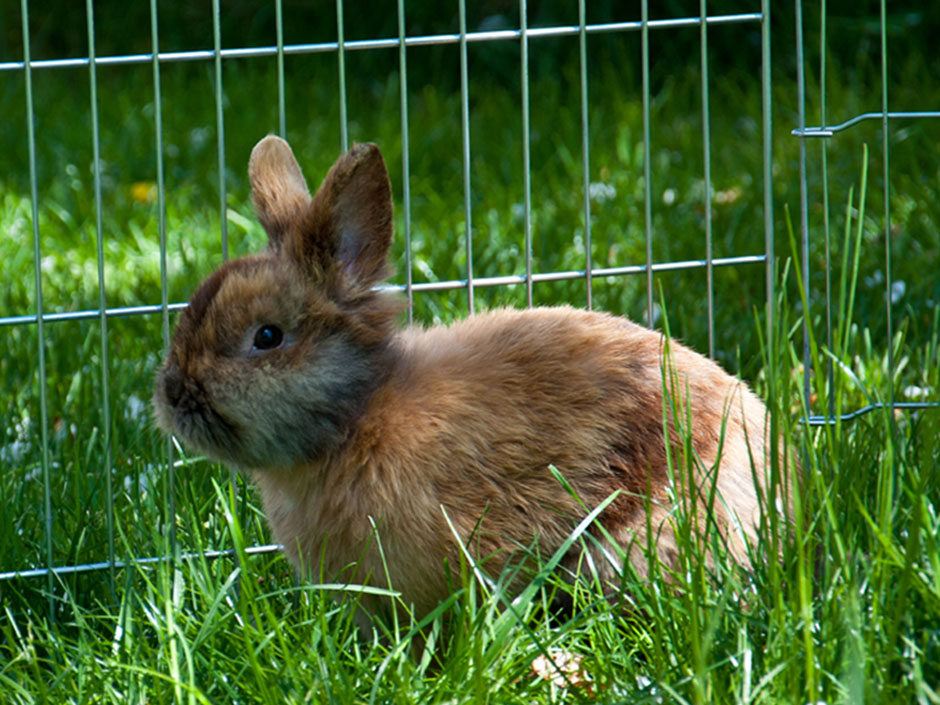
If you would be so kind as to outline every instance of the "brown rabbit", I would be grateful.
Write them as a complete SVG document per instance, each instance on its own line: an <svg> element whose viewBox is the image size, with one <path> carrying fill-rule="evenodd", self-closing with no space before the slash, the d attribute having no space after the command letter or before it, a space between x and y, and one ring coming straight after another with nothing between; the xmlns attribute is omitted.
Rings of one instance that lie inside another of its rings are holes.
<svg viewBox="0 0 940 705"><path fill-rule="evenodd" d="M542 556L553 554L592 507L621 492L597 519L642 576L648 568L644 546L650 541L664 565L675 565L674 507L690 498L683 468L694 467L699 515L717 528L734 557L747 562L747 545L756 546L759 490L768 484L765 445L766 408L745 386L707 359L675 342L666 345L663 335L616 316L564 307L493 311L444 327L399 329L400 297L373 288L388 275L387 256L392 236L392 202L387 170L376 145L357 145L339 159L312 198L288 143L270 135L253 148L249 168L254 206L271 242L265 252L226 263L203 283L181 315L168 358L157 376L154 403L158 425L190 447L251 475L259 488L272 530L293 563L315 572L394 588L422 615L446 595L462 553L444 512L464 544L493 576L514 552L537 543ZM602 548L595 563L603 578L616 578L621 567ZM552 474L555 466L578 495L577 500Z"/></svg>

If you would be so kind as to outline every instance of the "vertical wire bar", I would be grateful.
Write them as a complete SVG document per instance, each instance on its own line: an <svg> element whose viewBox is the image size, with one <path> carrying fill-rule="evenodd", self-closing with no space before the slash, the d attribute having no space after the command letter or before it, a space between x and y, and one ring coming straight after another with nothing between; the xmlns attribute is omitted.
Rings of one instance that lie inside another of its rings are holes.
<svg viewBox="0 0 940 705"><path fill-rule="evenodd" d="M644 207L646 251L647 305L647 327L654 328L653 302L652 236L651 188L650 107L649 49L648 0L642 0L641 7L642 96L644 160Z"/></svg>
<svg viewBox="0 0 940 705"><path fill-rule="evenodd" d="M885 260L886 306L887 351L889 394L889 400L892 410L895 402L894 375L895 371L893 346L892 295L893 284L892 251L892 239L890 221L889 142L887 57L886 6L885 0L881 0L880 7L882 106L883 187L884 211ZM892 412L892 429L894 416Z"/></svg>
<svg viewBox="0 0 940 705"><path fill-rule="evenodd" d="M473 259L472 236L471 199L470 159L469 91L468 80L466 9L466 0L459 0L459 35L461 90L462 145L463 153L464 198L467 272L468 310L471 315L474 311Z"/></svg>
<svg viewBox="0 0 940 705"><path fill-rule="evenodd" d="M809 230L807 196L806 147L804 134L805 126L805 89L802 5L802 0L795 0L796 50L798 106L800 198L801 217L802 269L803 290L801 299L803 306L803 395L803 411L806 419L811 415L810 376L811 365L810 342L810 326L811 306L809 274ZM810 695L809 701L815 701L818 688L815 672L816 661L812 653L812 638L806 624L811 618L810 609L805 594L800 594L798 600L798 609L805 615L803 632L804 648L804 687ZM809 472L812 466L809 449L811 441L810 434L805 434L802 443L803 467ZM804 570L805 562L800 561L797 572L797 590L801 593L808 580ZM797 518L796 539L797 553L803 553L802 532ZM787 467L785 450L783 466ZM795 486L790 494L798 491ZM797 517L801 515L797 507Z"/></svg>
<svg viewBox="0 0 940 705"><path fill-rule="evenodd" d="M801 0L795 0L796 45L798 107L798 126L801 135L799 139L800 208L802 277L805 290L803 318L803 387L807 414L811 413L810 390L811 374L810 338L809 329L810 322L809 299L809 236L807 192L806 147L802 132L805 128L805 87L802 14Z"/></svg>
<svg viewBox="0 0 940 705"><path fill-rule="evenodd" d="M46 562L48 570L47 585L50 621L55 622L55 603L53 593L53 535L49 451L47 381L43 311L44 307L43 299L40 236L39 225L34 103L33 99L28 8L28 0L21 0L21 12L24 55L24 72L26 96L26 109L33 246L37 328L41 449L41 465L43 481L43 502Z"/></svg>
<svg viewBox="0 0 940 705"><path fill-rule="evenodd" d="M708 322L708 346L710 359L715 357L714 326L714 291L711 206L712 194L710 147L710 116L707 23L707 13L706 0L700 0L701 71L703 146L704 176L705 183L704 206L706 237L707 316Z"/></svg>
<svg viewBox="0 0 940 705"><path fill-rule="evenodd" d="M276 24L277 56L278 115L278 134L283 139L287 139L286 126L286 93L285 82L284 56L283 10L282 0L275 0ZM293 601L294 609L299 607L300 592L296 590ZM299 586L299 574L295 571L293 577L295 587ZM243 519L243 527L246 524Z"/></svg>
<svg viewBox="0 0 940 705"><path fill-rule="evenodd" d="M228 261L229 257L227 222L227 203L224 118L222 70L220 0L212 0L214 54L215 101L216 115L220 210L220 230L223 262ZM237 511L239 500L239 492L237 476L235 470L229 469L229 476L234 506L233 511ZM237 570L241 568L239 553L236 549L234 561ZM241 588L237 578L235 585L236 593ZM247 505L243 502L243 509L247 510ZM245 512L241 513L243 520Z"/></svg>
<svg viewBox="0 0 940 705"><path fill-rule="evenodd" d="M762 23L761 27L762 43L761 73L762 77L762 124L765 252L766 323L768 352L774 351L774 334L775 262L773 203L772 159L771 34L770 0L762 0ZM773 374L774 365L769 365L769 374ZM771 444L776 443L776 438L772 435ZM770 385L773 389L773 379Z"/></svg>
<svg viewBox="0 0 940 705"><path fill-rule="evenodd" d="M586 305L589 310L593 308L592 240L591 235L590 180L589 128L588 105L587 37L586 26L586 0L579 0L579 43L580 67L582 154L584 216L585 277L586 281Z"/></svg>
<svg viewBox="0 0 940 705"><path fill-rule="evenodd" d="M523 155L524 215L524 221L526 280L526 300L528 308L533 306L532 257L531 187L530 127L529 98L529 74L528 53L527 8L526 0L520 0L520 26L521 32L520 45L521 51L522 121L523 143Z"/></svg>
<svg viewBox="0 0 940 705"><path fill-rule="evenodd" d="M96 48L93 0L86 0L86 11L89 54L90 102L92 129L93 165L97 269L99 300L100 356L101 363L103 443L105 459L106 527L108 547L108 585L112 598L116 595L114 510L113 489L111 401L109 367L106 282L105 281L101 191L99 122L97 93Z"/></svg>
<svg viewBox="0 0 940 705"><path fill-rule="evenodd" d="M410 175L410 158L409 135L407 63L405 17L404 0L397 0L398 18L399 47L400 89L402 166L405 251L406 287L408 306L408 323L412 324L414 315L411 230Z"/></svg>
<svg viewBox="0 0 940 705"><path fill-rule="evenodd" d="M828 181L828 140L821 140L821 169L823 204L823 222L825 257L826 343L829 350L833 349L832 318L831 268L831 242ZM827 9L826 0L820 0L820 125L827 126ZM828 405L828 415L831 420L835 417L834 365L831 356L827 356L827 368L826 373Z"/></svg>
<svg viewBox="0 0 940 705"><path fill-rule="evenodd" d="M229 256L228 245L227 219L226 215L227 205L225 172L226 168L223 96L220 15L220 0L212 0L214 46L215 56L214 63L215 85L215 97L219 182L220 204L220 219L222 254L223 262L228 260Z"/></svg>
<svg viewBox="0 0 940 705"><path fill-rule="evenodd" d="M771 31L770 0L761 0L761 79L763 175L763 206L765 249L765 300L768 386L770 393L769 403L779 394L777 383L774 317L776 264L775 260L772 165L772 108L771 91L772 87L771 54ZM774 492L774 478L780 478L777 471L786 466L778 460L780 451L777 414L770 413L766 428L769 438L770 463L773 470L769 492ZM771 540L776 546L776 538ZM787 496L784 489L785 502ZM778 484L777 492L781 491Z"/></svg>
<svg viewBox="0 0 940 705"><path fill-rule="evenodd" d="M162 323L164 350L168 353L170 342L167 259L167 245L163 153L161 82L160 75L157 0L150 0L150 7L153 81L154 85L155 155L156 160L158 224L160 247L160 266ZM175 470L172 443L168 437L165 442L166 455L168 466L168 489L169 509L168 523L170 548L175 559L177 553L176 531L175 520L176 516L175 495Z"/></svg>
<svg viewBox="0 0 940 705"><path fill-rule="evenodd" d="M283 17L282 0L275 0L276 20L277 56L278 111L279 129L279 136L286 140L286 102L285 93L284 60Z"/></svg>
<svg viewBox="0 0 940 705"><path fill-rule="evenodd" d="M337 0L336 4L337 26L338 60L340 115L341 147L343 152L348 151L348 134L345 61L344 34L344 23L343 0Z"/></svg>

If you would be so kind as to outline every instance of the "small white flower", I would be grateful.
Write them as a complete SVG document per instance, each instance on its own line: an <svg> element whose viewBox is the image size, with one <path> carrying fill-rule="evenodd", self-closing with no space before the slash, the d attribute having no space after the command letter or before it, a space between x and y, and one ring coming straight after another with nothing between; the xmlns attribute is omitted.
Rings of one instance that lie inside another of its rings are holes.
<svg viewBox="0 0 940 705"><path fill-rule="evenodd" d="M197 150L203 148L208 143L211 136L210 130L205 127L198 127L190 130L189 137L190 145L192 148Z"/></svg>
<svg viewBox="0 0 940 705"><path fill-rule="evenodd" d="M915 399L928 397L933 391L931 387L922 387L914 385L911 385L904 388L903 393L904 396L909 399Z"/></svg>
<svg viewBox="0 0 940 705"><path fill-rule="evenodd" d="M125 410L125 419L133 421L139 419L146 408L146 404L139 398L132 394L127 399L127 404Z"/></svg>
<svg viewBox="0 0 940 705"><path fill-rule="evenodd" d="M714 197L717 204L728 204L733 203L741 197L742 193L741 187L734 186L728 189L717 191Z"/></svg>
<svg viewBox="0 0 940 705"><path fill-rule="evenodd" d="M616 188L611 184L600 182L592 182L589 186L589 196L591 200L601 203L614 199L617 194Z"/></svg>
<svg viewBox="0 0 940 705"><path fill-rule="evenodd" d="M892 282L891 291L891 304L897 304L903 297L906 291L906 283L902 280L899 280Z"/></svg>
<svg viewBox="0 0 940 705"><path fill-rule="evenodd" d="M28 449L28 444L20 438L11 443L0 448L0 460L11 464L15 464L22 460Z"/></svg>
<svg viewBox="0 0 940 705"><path fill-rule="evenodd" d="M569 686L590 688L590 675L581 667L582 655L570 651L559 649L553 649L548 652L548 656L540 654L531 662L531 671L540 679L552 682L556 687L565 688Z"/></svg>
<svg viewBox="0 0 940 705"><path fill-rule="evenodd" d="M575 253L579 255L583 254L585 251L583 237L580 233L576 233L573 239L573 245Z"/></svg>
<svg viewBox="0 0 940 705"><path fill-rule="evenodd" d="M671 206L675 202L677 195L675 190L671 188L667 188L663 193L662 198L663 204L667 206Z"/></svg>

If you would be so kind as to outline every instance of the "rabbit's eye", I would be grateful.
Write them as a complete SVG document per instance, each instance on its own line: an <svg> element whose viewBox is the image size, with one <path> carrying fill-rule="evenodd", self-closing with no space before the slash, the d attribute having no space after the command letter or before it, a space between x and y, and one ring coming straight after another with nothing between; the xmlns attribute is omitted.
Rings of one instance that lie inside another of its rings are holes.
<svg viewBox="0 0 940 705"><path fill-rule="evenodd" d="M253 343L254 348L258 350L269 350L278 347L281 343L283 339L283 333L281 329L274 325L268 324L261 327L255 335Z"/></svg>

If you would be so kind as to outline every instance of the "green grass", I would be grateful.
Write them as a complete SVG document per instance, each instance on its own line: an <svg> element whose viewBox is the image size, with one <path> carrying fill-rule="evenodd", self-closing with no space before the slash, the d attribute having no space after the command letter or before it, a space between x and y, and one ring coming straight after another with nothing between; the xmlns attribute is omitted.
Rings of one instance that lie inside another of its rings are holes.
<svg viewBox="0 0 940 705"><path fill-rule="evenodd" d="M781 562L763 561L749 574L722 560L706 572L700 546L683 546L684 573L646 583L624 579L633 610L602 601L589 584L567 587L545 572L511 610L499 590L477 582L468 568L453 597L424 623L380 624L376 638L363 637L353 626L356 591L295 583L288 562L278 555L178 561L106 571L57 577L49 594L45 578L0 581L0 702L554 702L558 701L738 703L937 702L940 697L940 411L874 412L853 422L813 430L802 426L802 311L812 317L814 370L834 360L834 384L817 372L812 380L813 411L852 410L872 401L917 400L917 387L936 400L940 373L940 168L932 149L940 126L930 122L892 123L891 199L895 281L904 281L891 342L885 335L880 138L874 122L840 135L828 148L836 335L828 352L823 331L823 245L818 143L810 143L811 280L799 282L787 232L799 209L792 77L781 58L774 75L775 229L780 260L773 346L766 343L762 266L715 270L716 356L724 366L747 377L775 411L775 420L805 464L791 534L764 526L765 546L782 539ZM172 479L146 403L163 347L161 316L109 318L107 347L111 426L104 425L99 321L45 324L52 551L57 566L108 559L108 478L112 484L115 554L121 560L270 542L253 491L238 479L238 499L229 496L228 470L178 453ZM43 295L47 311L95 310L98 304L95 215L86 70L34 72ZM105 282L109 308L159 303L160 289L150 66L99 70ZM208 64L162 66L169 299L181 302L222 259L212 73ZM470 86L474 272L478 276L524 273L522 151L516 47L472 45ZM642 120L638 74L627 60L638 56L639 36L621 35L616 49L591 54L591 180L603 195L592 200L592 259L597 267L644 263ZM585 265L577 64L534 58L531 90L534 271L580 269ZM452 78L409 85L414 281L454 280L466 276L459 94ZM46 557L36 326L0 326L0 508L0 571L43 567ZM652 120L653 260L703 258L705 254L699 80L695 61L681 63L677 52L653 69ZM759 88L755 49L742 43L742 56L712 56L712 171L714 255L763 253ZM0 166L0 317L36 312L23 79L17 72L1 89ZM227 227L231 257L259 249L265 237L250 213L245 165L253 142L277 126L274 61L254 60L225 63ZM397 54L348 54L350 138L379 142L389 164L397 208L396 283L405 281ZM288 135L313 186L340 151L335 56L288 57ZM702 351L708 346L703 269L655 277L671 332ZM839 119L880 106L874 69L861 50L835 59L828 110ZM912 49L890 91L896 109L926 109L940 103L934 63ZM645 277L594 281L594 306L645 320ZM579 654L591 687L556 685L532 672L533 660L558 650ZM428 324L467 314L465 291L415 295L415 319ZM536 285L535 303L585 303L586 285L580 281ZM476 307L525 304L525 287L478 289ZM456 48L410 51L409 62L457 62ZM571 52L562 40L540 40L532 55ZM573 610L555 615L546 606L559 592L570 593ZM741 41L736 27L714 28L714 46Z"/></svg>

